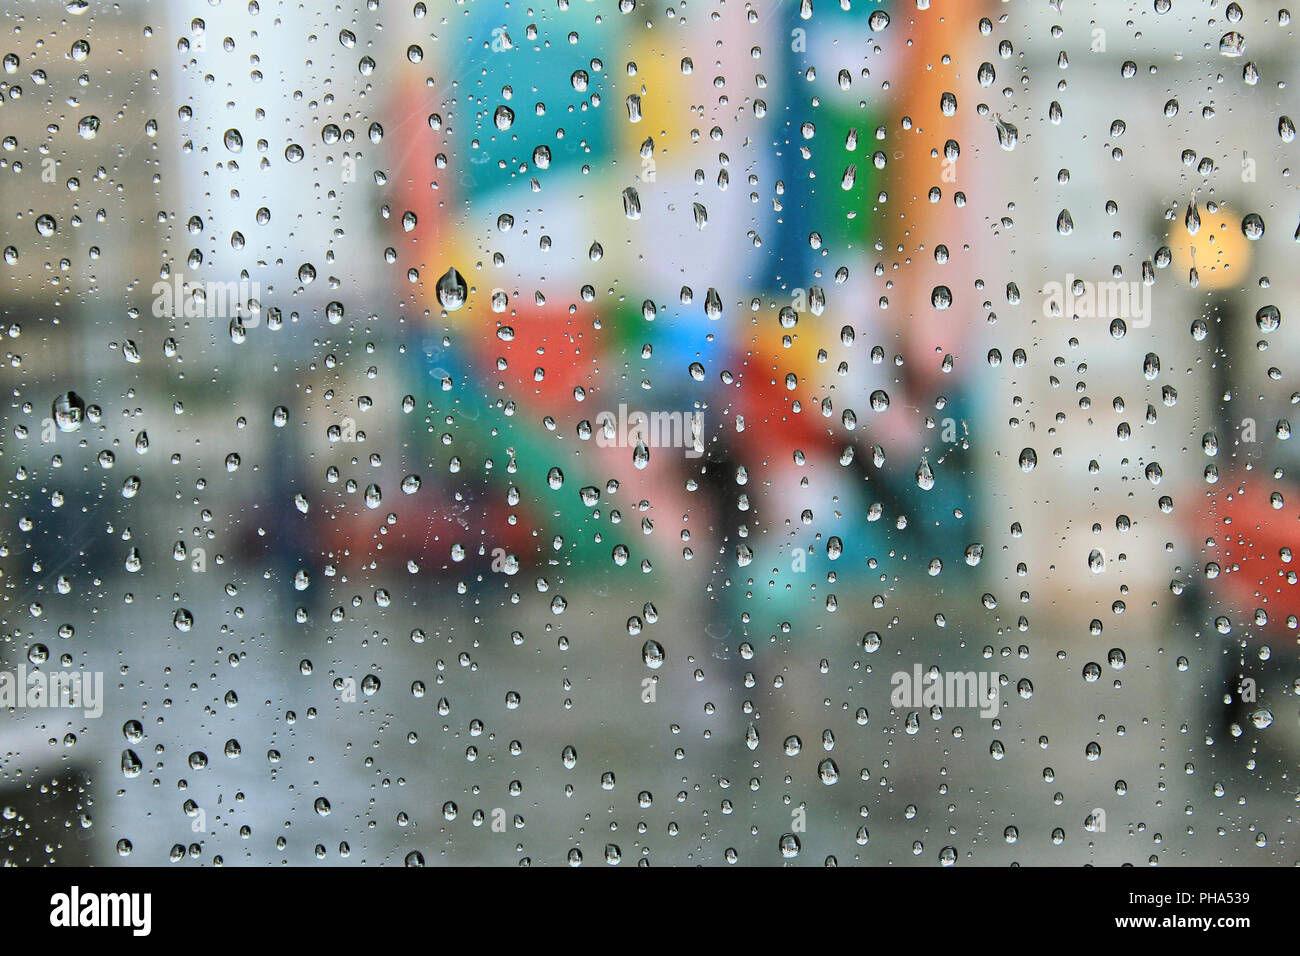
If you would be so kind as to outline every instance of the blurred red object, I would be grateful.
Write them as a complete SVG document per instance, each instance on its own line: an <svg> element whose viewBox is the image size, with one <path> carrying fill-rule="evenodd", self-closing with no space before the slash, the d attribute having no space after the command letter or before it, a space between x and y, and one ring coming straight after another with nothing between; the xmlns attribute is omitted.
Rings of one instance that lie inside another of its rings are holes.
<svg viewBox="0 0 1300 956"><path fill-rule="evenodd" d="M1273 507L1273 493L1280 493L1283 501L1293 502L1300 498L1300 487L1279 482L1256 472L1237 472L1222 479L1219 486L1225 490L1212 493L1197 523L1203 538L1212 538L1217 547L1207 553L1207 561L1218 563L1223 571L1210 586L1225 604L1246 613L1262 608L1267 614L1266 630L1271 633L1295 633L1286 621L1289 617L1300 616L1300 589L1288 582L1287 575L1296 571L1290 554L1300 540L1299 516L1293 506Z"/></svg>

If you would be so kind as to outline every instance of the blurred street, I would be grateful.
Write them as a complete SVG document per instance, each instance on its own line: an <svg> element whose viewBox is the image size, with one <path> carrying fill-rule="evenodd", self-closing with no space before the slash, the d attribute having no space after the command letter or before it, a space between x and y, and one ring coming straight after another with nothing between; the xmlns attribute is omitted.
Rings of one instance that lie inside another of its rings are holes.
<svg viewBox="0 0 1300 956"><path fill-rule="evenodd" d="M1293 559L1297 513L1295 270L1296 30L1284 10L1208 2L1121 6L1010 2L599 4L98 4L30 0L16 8L0 57L0 312L6 337L0 436L0 668L103 674L105 712L0 705L0 842L8 865L974 865L1293 866L1300 765L1300 610ZM897 675L985 674L998 687L995 718L964 701L894 703Z"/></svg>

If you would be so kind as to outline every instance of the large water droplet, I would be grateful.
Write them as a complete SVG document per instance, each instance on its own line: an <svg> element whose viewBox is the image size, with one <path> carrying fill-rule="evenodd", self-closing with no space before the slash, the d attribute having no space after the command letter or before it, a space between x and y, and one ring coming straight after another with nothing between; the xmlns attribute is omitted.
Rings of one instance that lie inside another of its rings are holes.
<svg viewBox="0 0 1300 956"><path fill-rule="evenodd" d="M84 418L86 406L84 401L74 390L63 393L56 397L52 404L52 413L55 424L60 431L67 432L73 432L79 429Z"/></svg>
<svg viewBox="0 0 1300 956"><path fill-rule="evenodd" d="M468 290L466 281L453 266L438 280L436 290L438 301L446 311L456 311L465 305L467 298Z"/></svg>

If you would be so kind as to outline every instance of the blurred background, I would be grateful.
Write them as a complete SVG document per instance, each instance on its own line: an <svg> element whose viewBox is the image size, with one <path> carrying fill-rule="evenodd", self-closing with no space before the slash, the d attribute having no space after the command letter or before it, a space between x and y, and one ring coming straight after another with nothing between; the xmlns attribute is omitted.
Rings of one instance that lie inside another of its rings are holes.
<svg viewBox="0 0 1300 956"><path fill-rule="evenodd" d="M0 589L4 672L103 674L103 715L0 699L0 844L6 864L851 865L1291 865L1300 742L1294 412L1300 345L1289 329L1300 204L1293 179L1296 27L1277 5L1165 0L1118 6L1042 2L410 3L15 1L0 53L0 321L6 331L0 437ZM956 702L892 701L895 674L993 674L998 715Z"/></svg>

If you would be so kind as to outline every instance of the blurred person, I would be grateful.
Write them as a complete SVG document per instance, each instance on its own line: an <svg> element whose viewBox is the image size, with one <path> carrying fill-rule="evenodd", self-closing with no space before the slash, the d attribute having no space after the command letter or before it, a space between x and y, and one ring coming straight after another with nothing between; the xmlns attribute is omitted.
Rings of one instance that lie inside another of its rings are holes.
<svg viewBox="0 0 1300 956"><path fill-rule="evenodd" d="M1297 528L1293 503L1300 495L1291 471L1299 462L1289 443L1290 423L1284 418L1271 421L1257 385L1271 336L1281 323L1267 279L1258 282L1267 303L1257 307L1243 281L1251 273L1265 273L1234 205L1219 201L1198 212L1199 228L1189 229L1190 214L1169 230L1174 266L1206 294L1206 302L1192 332L1210 358L1200 450L1204 453L1205 504L1184 521L1185 532L1205 561L1205 573L1192 578L1192 601L1185 605L1205 640L1221 640L1231 634L1229 621L1247 620L1255 627L1224 643L1214 681L1217 699L1211 699L1212 721L1231 739L1249 722L1261 727L1283 716L1281 706L1289 707L1281 730L1262 738L1271 741L1282 737L1291 752L1300 746L1295 710L1283 700L1291 687L1300 685L1300 658L1295 641L1300 605L1289 566ZM1244 642L1253 636L1261 643L1253 650Z"/></svg>

